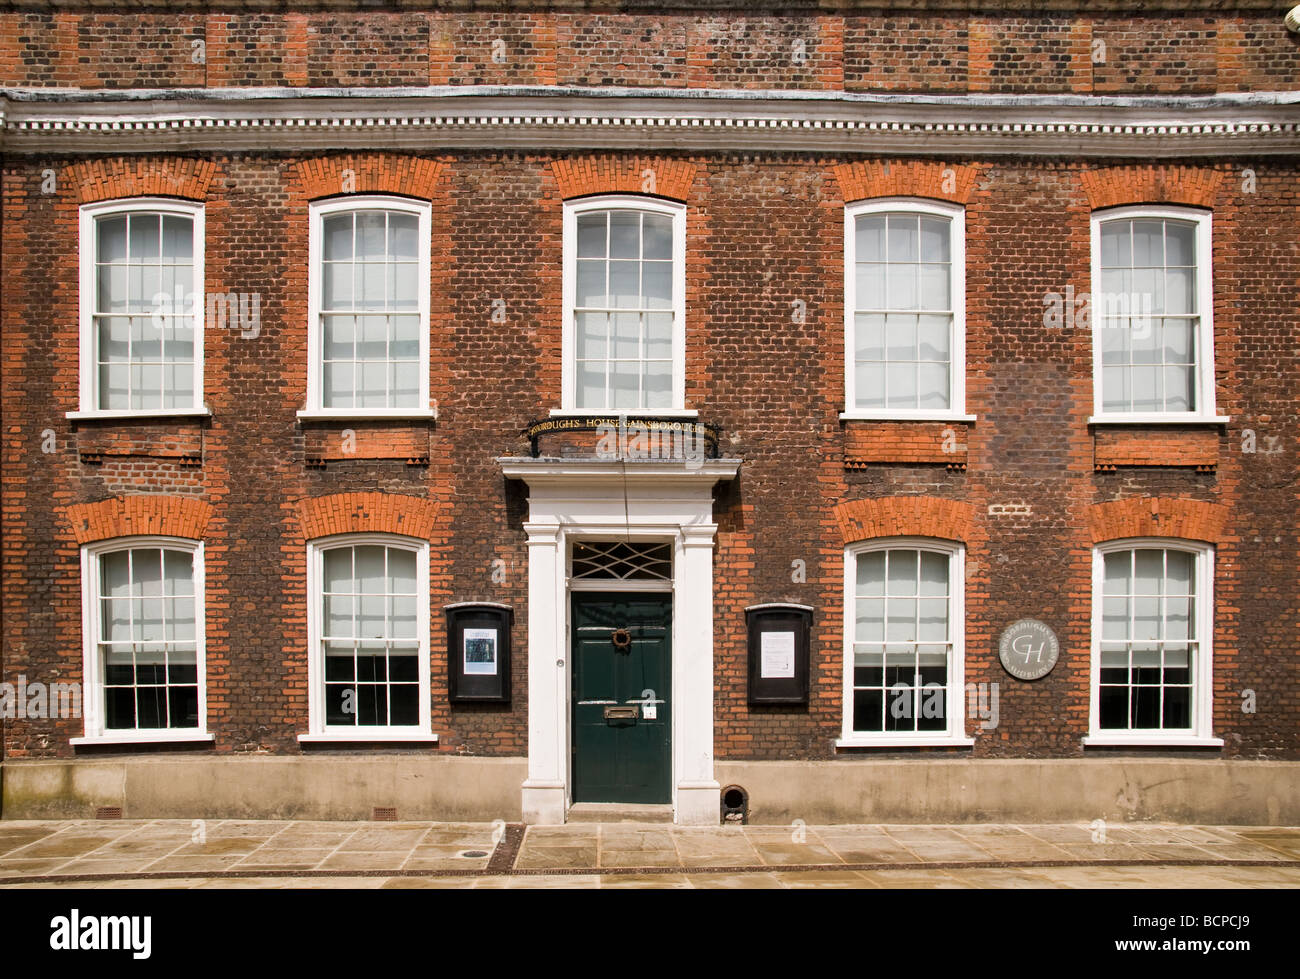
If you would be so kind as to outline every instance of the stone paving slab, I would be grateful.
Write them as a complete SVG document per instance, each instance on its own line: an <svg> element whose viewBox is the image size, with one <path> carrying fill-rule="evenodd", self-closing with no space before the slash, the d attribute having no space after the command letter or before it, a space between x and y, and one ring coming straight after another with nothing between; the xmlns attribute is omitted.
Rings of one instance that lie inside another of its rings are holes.
<svg viewBox="0 0 1300 979"><path fill-rule="evenodd" d="M213 820L0 821L0 886L303 887L702 887L1300 887L1300 827L1183 826L1174 824L1028 824L680 827L662 824L591 824L521 827L522 841L515 861L489 865L502 833L501 824Z"/></svg>

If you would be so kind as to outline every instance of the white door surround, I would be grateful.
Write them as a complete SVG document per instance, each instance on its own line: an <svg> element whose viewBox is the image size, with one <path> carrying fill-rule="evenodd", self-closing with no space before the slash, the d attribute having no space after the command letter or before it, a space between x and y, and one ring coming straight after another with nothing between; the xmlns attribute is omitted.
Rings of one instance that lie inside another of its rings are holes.
<svg viewBox="0 0 1300 979"><path fill-rule="evenodd" d="M736 477L741 460L725 459L693 462L500 458L504 476L526 481L529 489L528 541L528 645L529 725L528 774L522 788L523 819L529 823L562 824L571 800L570 758L569 543L579 539L659 540L673 544L672 703L672 773L674 820L681 825L717 825L720 787L714 775L713 740L714 681L713 668L713 485Z"/></svg>

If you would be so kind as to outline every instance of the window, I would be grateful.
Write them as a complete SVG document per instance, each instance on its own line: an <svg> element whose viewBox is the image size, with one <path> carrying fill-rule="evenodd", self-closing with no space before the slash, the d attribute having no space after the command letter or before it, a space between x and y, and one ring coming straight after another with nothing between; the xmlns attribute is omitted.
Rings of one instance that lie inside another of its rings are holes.
<svg viewBox="0 0 1300 979"><path fill-rule="evenodd" d="M81 258L81 356L80 411L81 415L202 414L203 288L203 206L166 199L135 199L82 206L80 214Z"/></svg>
<svg viewBox="0 0 1300 979"><path fill-rule="evenodd" d="M932 744L970 744L964 733L962 592L964 549L935 542L900 540L856 546L846 552L846 636L845 719L843 744L913 745Z"/></svg>
<svg viewBox="0 0 1300 979"><path fill-rule="evenodd" d="M580 411L684 411L684 297L685 205L630 197L585 200L565 205L564 250L564 322L563 409Z"/></svg>
<svg viewBox="0 0 1300 979"><path fill-rule="evenodd" d="M1106 421L1174 421L1214 417L1215 407L1210 259L1211 251L1211 216L1207 213L1174 208L1119 208L1092 215L1092 276L1091 317L1094 333L1095 416Z"/></svg>
<svg viewBox="0 0 1300 979"><path fill-rule="evenodd" d="M964 418L964 211L959 205L891 199L852 205L846 209L845 291L846 331L846 418Z"/></svg>
<svg viewBox="0 0 1300 979"><path fill-rule="evenodd" d="M1208 547L1157 540L1113 544L1096 550L1094 568L1092 728L1088 743L1211 743L1212 550Z"/></svg>
<svg viewBox="0 0 1300 979"><path fill-rule="evenodd" d="M429 698L429 620L428 545L409 539L361 536L330 540L309 545L309 585L311 600L312 689L310 697L312 734L347 740L368 740L420 735L431 741Z"/></svg>
<svg viewBox="0 0 1300 979"><path fill-rule="evenodd" d="M309 268L309 329L308 414L343 416L429 416L429 381L430 205L398 198L352 197L312 204Z"/></svg>
<svg viewBox="0 0 1300 979"><path fill-rule="evenodd" d="M87 679L85 740L153 740L208 739L204 732L206 726L202 544L173 538L136 538L83 548L83 620L86 639L85 672Z"/></svg>

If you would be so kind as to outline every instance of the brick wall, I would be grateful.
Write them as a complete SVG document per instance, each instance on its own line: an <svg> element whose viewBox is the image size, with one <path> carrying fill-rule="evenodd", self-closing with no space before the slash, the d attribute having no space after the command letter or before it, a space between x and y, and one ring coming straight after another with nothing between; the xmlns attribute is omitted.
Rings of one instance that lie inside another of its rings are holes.
<svg viewBox="0 0 1300 979"><path fill-rule="evenodd" d="M600 85L935 92L1184 93L1294 89L1300 84L1300 38L1282 25L1282 7L1273 15L1227 9L1212 17L1201 11L1134 18L1082 10L1016 18L940 11L869 15L770 15L619 12L616 3L603 12L576 11L571 5L530 12L209 13L104 14L61 8L56 12L0 11L0 85L118 88L275 85L286 86L476 84Z"/></svg>
<svg viewBox="0 0 1300 979"><path fill-rule="evenodd" d="M1240 196L1232 167L1191 168L1196 187L1214 187L1219 408L1232 417L1213 471L1126 466L1095 472L1088 335L1042 327L1042 294L1087 281L1089 190L1100 167L973 160L968 209L968 409L978 420L962 428L965 470L940 458L879 457L846 468L849 449L889 428L842 422L841 174L843 160L777 156L655 156L602 166L608 179L645 164L688 177L688 402L722 430L722 451L746 459L740 482L719 488L716 593L719 757L830 757L840 726L843 515L879 498L926 496L968 514L950 534L967 544L967 681L1002 684L1002 725L977 741L976 755L1076 755L1087 723L1090 559L1094 504L1134 499L1185 499L1217 504L1225 514L1219 541L1215 727L1229 756L1296 756L1293 657L1297 642L1295 499L1298 360L1294 282L1299 236L1294 167L1259 163L1255 194ZM4 175L3 221L6 297L3 313L6 673L78 678L81 668L77 534L68 509L134 492L198 497L213 510L206 527L210 720L218 750L294 751L306 721L304 501L339 494L397 494L437 505L431 528L434 722L447 751L517 755L526 749L526 656L517 656L511 707L447 706L441 606L452 601L500 601L515 606L515 648L527 649L525 489L502 480L495 456L527 452L523 426L559 403L560 173L593 173L591 159L484 153L442 157L423 191L435 200L431 390L441 417L424 433L427 461L336 456L312 467L312 445L334 437L296 422L305 394L306 184L300 174L334 172L347 160L381 189L426 164L389 155L368 168L354 156L300 160L251 154L214 158L206 191L208 284L264 293L261 335L209 333L205 391L214 416L201 430L202 465L128 453L148 427L94 422L96 444L126 444L126 455L84 460L88 426L62 418L76 406L76 212L86 181L67 180L57 195L40 194L40 172L121 172L119 161L11 160ZM815 605L813 701L809 710L745 706L744 606L776 600ZM1034 685L1009 681L995 661L998 632L1024 615L1048 621L1062 641L1062 663ZM77 722L11 722L5 731L9 756L66 755ZM134 171L178 172L183 159L135 159ZM1240 690L1259 691L1260 713L1240 713ZM867 161L907 169L923 182L928 163ZM42 430L57 433L57 451L42 452ZM506 322L492 322L493 299L505 300ZM795 299L807 304L802 323L789 315ZM1259 451L1241 452L1248 426ZM161 445L191 445L164 431Z"/></svg>
<svg viewBox="0 0 1300 979"><path fill-rule="evenodd" d="M523 426L560 403L561 209L565 197L602 191L639 192L648 168L660 194L687 202L687 402L722 431L722 453L746 459L739 481L717 489L716 611L717 753L722 758L832 757L842 721L842 579L846 513L868 534L873 501L925 498L889 513L947 514L941 525L967 545L966 680L1001 683L1002 724L978 738L975 756L1076 756L1087 727L1091 552L1099 505L1182 500L1217 508L1216 728L1228 757L1299 757L1294 652L1300 645L1300 547L1295 524L1300 409L1298 176L1294 159L1175 165L993 159L928 161L779 154L347 154L6 158L0 181L0 240L6 300L0 313L5 677L81 678L78 514L144 493L207 509L209 725L217 751L297 752L307 721L305 514L314 500L403 498L429 517L433 718L442 751L520 756L527 739L526 489L502 478L494 457L528 452ZM1006 21L962 16L739 18L618 14L331 14L89 15L0 12L0 83L89 87L554 83L924 91L1180 92L1218 90L1295 88L1297 38L1258 16L1137 20L1078 16ZM174 194L206 203L208 287L262 294L260 335L210 330L204 347L209 421L168 426L68 421L77 404L77 208L82 202L138 193ZM1187 442L1155 430L1127 442L1092 431L1091 335L1042 326L1043 295L1088 286L1089 214L1094 207L1160 200L1213 208L1218 408L1232 423ZM438 422L358 425L360 452L340 451L341 426L298 422L305 395L307 204L339 192L342 170L357 174L356 190L412 194L432 202L431 393ZM902 192L958 201L967 207L967 408L978 420L957 427L961 465L952 464L942 425L843 423L843 203ZM744 607L780 601L814 605L813 696L809 709L746 706ZM515 607L513 703L467 707L447 705L443 604L496 601ZM1010 680L996 662L999 630L1025 615L1047 621L1063 644L1057 670L1032 685ZM7 722L3 750L8 757L68 756L79 721ZM1258 692L1259 712L1240 712L1244 688ZM43 169L60 175L57 193L41 192ZM202 61L191 59L193 39L207 40Z"/></svg>

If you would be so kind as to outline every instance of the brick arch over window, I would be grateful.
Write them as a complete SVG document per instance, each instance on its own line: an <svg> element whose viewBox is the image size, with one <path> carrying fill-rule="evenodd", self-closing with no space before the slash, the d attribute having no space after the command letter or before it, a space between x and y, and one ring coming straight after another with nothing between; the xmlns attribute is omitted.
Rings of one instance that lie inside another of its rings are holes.
<svg viewBox="0 0 1300 979"><path fill-rule="evenodd" d="M349 492L304 499L298 502L298 512L305 539L310 540L331 535L351 533L386 533L424 539L432 536L438 509L437 503L421 497L377 492Z"/></svg>
<svg viewBox="0 0 1300 979"><path fill-rule="evenodd" d="M974 507L966 503L924 496L898 496L850 501L837 505L834 512L845 544L874 538L900 536L938 538L961 542L968 541L973 526Z"/></svg>
<svg viewBox="0 0 1300 979"><path fill-rule="evenodd" d="M377 153L313 158L301 161L294 166L296 179L305 197L310 200L347 193L371 193L394 194L429 200L433 198L444 165L434 160L411 155Z"/></svg>
<svg viewBox="0 0 1300 979"><path fill-rule="evenodd" d="M938 162L914 161L882 161L840 164L833 167L834 176L842 191L845 203L880 197L917 197L943 200L964 205L968 202L979 174L979 168L966 165Z"/></svg>
<svg viewBox="0 0 1300 979"><path fill-rule="evenodd" d="M78 545L128 536L165 536L202 540L212 512L210 504L196 498L167 495L132 495L120 496L97 502L71 505L65 511Z"/></svg>
<svg viewBox="0 0 1300 979"><path fill-rule="evenodd" d="M1079 177L1092 210L1122 205L1145 204L1176 204L1212 208L1222 176L1221 172L1205 168L1149 165L1105 167L1084 170Z"/></svg>
<svg viewBox="0 0 1300 979"><path fill-rule="evenodd" d="M60 180L75 191L78 203L84 204L129 197L154 196L178 197L199 201L206 201L210 184L216 172L216 164L211 161L188 158L118 157L83 161L65 168Z"/></svg>
<svg viewBox="0 0 1300 979"><path fill-rule="evenodd" d="M549 165L562 198L566 199L597 194L647 194L686 202L696 173L696 165L685 161L652 157L638 157L591 156L555 160Z"/></svg>
<svg viewBox="0 0 1300 979"><path fill-rule="evenodd" d="M1228 507L1207 502L1167 497L1140 497L1090 505L1089 521L1093 544L1126 538L1157 537L1220 543L1224 537Z"/></svg>

